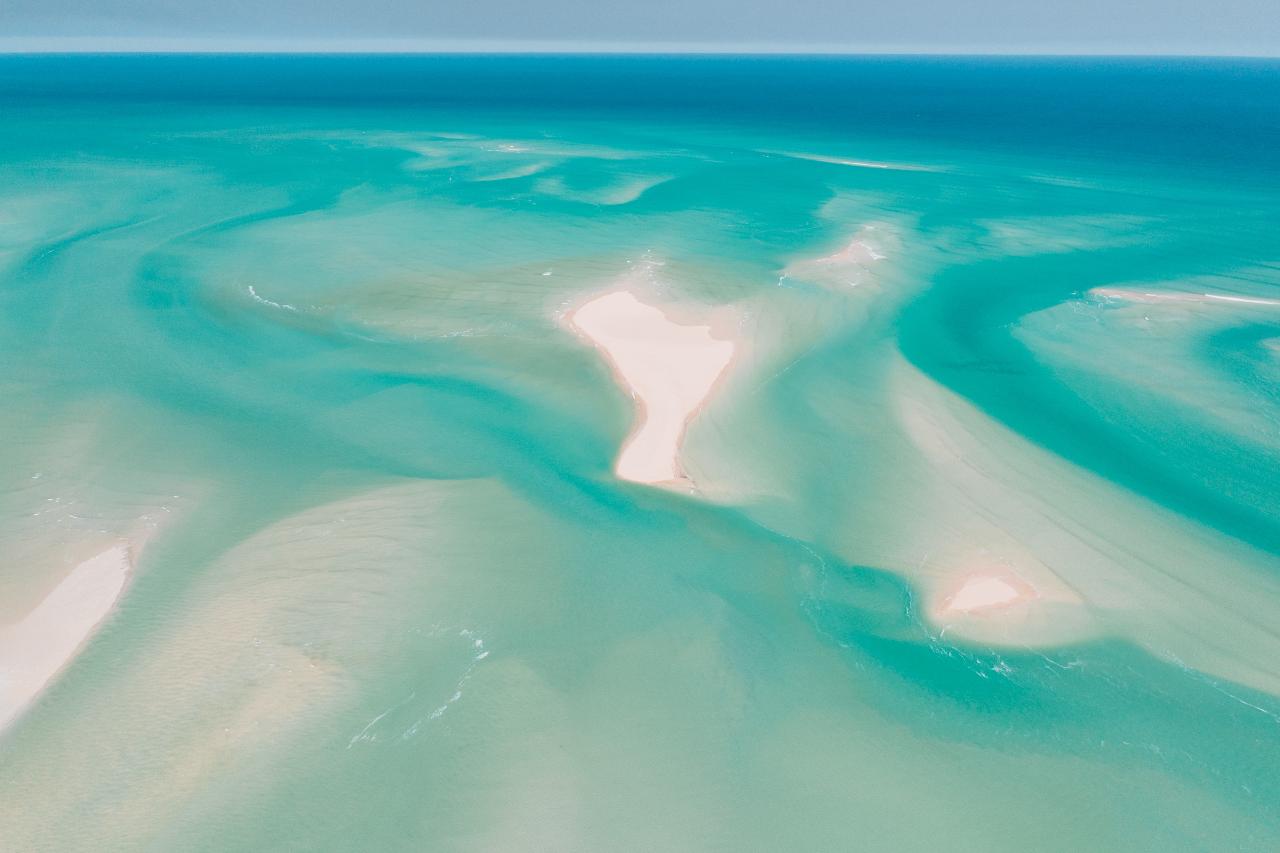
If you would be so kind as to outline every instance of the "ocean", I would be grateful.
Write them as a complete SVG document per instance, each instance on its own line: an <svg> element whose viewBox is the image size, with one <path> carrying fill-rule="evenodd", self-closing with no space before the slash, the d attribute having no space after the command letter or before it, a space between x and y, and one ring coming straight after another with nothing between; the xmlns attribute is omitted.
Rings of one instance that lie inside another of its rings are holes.
<svg viewBox="0 0 1280 853"><path fill-rule="evenodd" d="M15 850L813 851L1280 850L1280 61L1248 60L887 57L16 55L0 57L0 668L0 848Z"/></svg>

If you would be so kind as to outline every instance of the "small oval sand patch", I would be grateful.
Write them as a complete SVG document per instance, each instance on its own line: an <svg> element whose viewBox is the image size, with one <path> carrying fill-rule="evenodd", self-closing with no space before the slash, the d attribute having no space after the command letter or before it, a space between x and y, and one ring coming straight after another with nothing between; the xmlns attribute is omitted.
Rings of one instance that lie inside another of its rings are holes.
<svg viewBox="0 0 1280 853"><path fill-rule="evenodd" d="M969 579L945 601L944 611L967 613L991 608L1008 606L1033 597L1031 590L1000 577L978 576Z"/></svg>

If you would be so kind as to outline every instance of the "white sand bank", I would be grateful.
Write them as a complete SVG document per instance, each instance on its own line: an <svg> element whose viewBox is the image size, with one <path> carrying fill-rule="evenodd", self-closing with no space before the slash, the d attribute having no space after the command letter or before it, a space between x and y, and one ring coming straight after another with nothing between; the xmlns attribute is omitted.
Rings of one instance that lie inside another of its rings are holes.
<svg viewBox="0 0 1280 853"><path fill-rule="evenodd" d="M965 580L958 589L945 600L943 610L949 612L975 612L1014 604L1034 597L1035 593L1026 585L1012 578L988 575L974 575Z"/></svg>
<svg viewBox="0 0 1280 853"><path fill-rule="evenodd" d="M625 443L614 467L619 478L647 484L665 483L685 479L679 460L680 446L688 424L709 397L714 386L734 358L736 343L716 336L708 325L684 325L670 320L663 311L640 301L634 294L626 290L610 292L586 302L569 315L570 324L602 351L613 367L618 380L637 401L637 425Z"/></svg>
<svg viewBox="0 0 1280 853"><path fill-rule="evenodd" d="M117 544L78 565L38 605L19 621L0 630L0 729L13 721L72 658L108 614L124 589L131 566L129 550L125 544Z"/></svg>
<svg viewBox="0 0 1280 853"><path fill-rule="evenodd" d="M1280 299L1260 297L1248 297L1225 294L1169 291L1150 292L1120 288L1101 287L1090 290L1089 295L1100 299L1148 304L1212 304L1216 303L1257 306L1280 307Z"/></svg>

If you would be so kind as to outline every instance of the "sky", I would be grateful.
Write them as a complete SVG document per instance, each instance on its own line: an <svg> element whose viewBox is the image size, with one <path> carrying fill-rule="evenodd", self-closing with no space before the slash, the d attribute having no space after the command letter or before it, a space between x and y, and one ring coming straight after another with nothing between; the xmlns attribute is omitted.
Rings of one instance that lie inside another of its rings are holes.
<svg viewBox="0 0 1280 853"><path fill-rule="evenodd" d="M1280 14L1276 0L358 0L0 0L0 50L350 50L354 51L479 50L637 50L940 53L1096 53L1280 56Z"/></svg>

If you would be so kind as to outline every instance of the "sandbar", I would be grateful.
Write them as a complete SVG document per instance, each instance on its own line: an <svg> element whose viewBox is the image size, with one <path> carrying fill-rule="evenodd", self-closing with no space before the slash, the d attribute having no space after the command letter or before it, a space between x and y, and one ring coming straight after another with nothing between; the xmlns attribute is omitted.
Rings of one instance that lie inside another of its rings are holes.
<svg viewBox="0 0 1280 853"><path fill-rule="evenodd" d="M131 567L129 547L118 543L76 566L38 605L19 621L0 629L0 730L12 722L73 657L109 613L124 589Z"/></svg>
<svg viewBox="0 0 1280 853"><path fill-rule="evenodd" d="M803 152L783 151L770 151L763 153L822 163L860 168L899 171L937 172L943 170L939 167L927 165L867 160Z"/></svg>
<svg viewBox="0 0 1280 853"><path fill-rule="evenodd" d="M1261 297L1247 297L1224 294L1170 291L1152 292L1118 288L1100 287L1090 290L1089 294L1097 298L1151 304L1167 303L1200 304L1225 303L1231 304L1280 307L1280 299Z"/></svg>
<svg viewBox="0 0 1280 853"><path fill-rule="evenodd" d="M735 342L717 337L709 325L685 325L672 320L660 309L646 304L629 291L623 290L603 294L581 305L568 316L570 324L602 352L613 368L618 382L631 393L637 404L636 424L615 462L615 473L622 479L649 485L687 480L679 461L680 446L689 422L694 418L735 356Z"/></svg>

